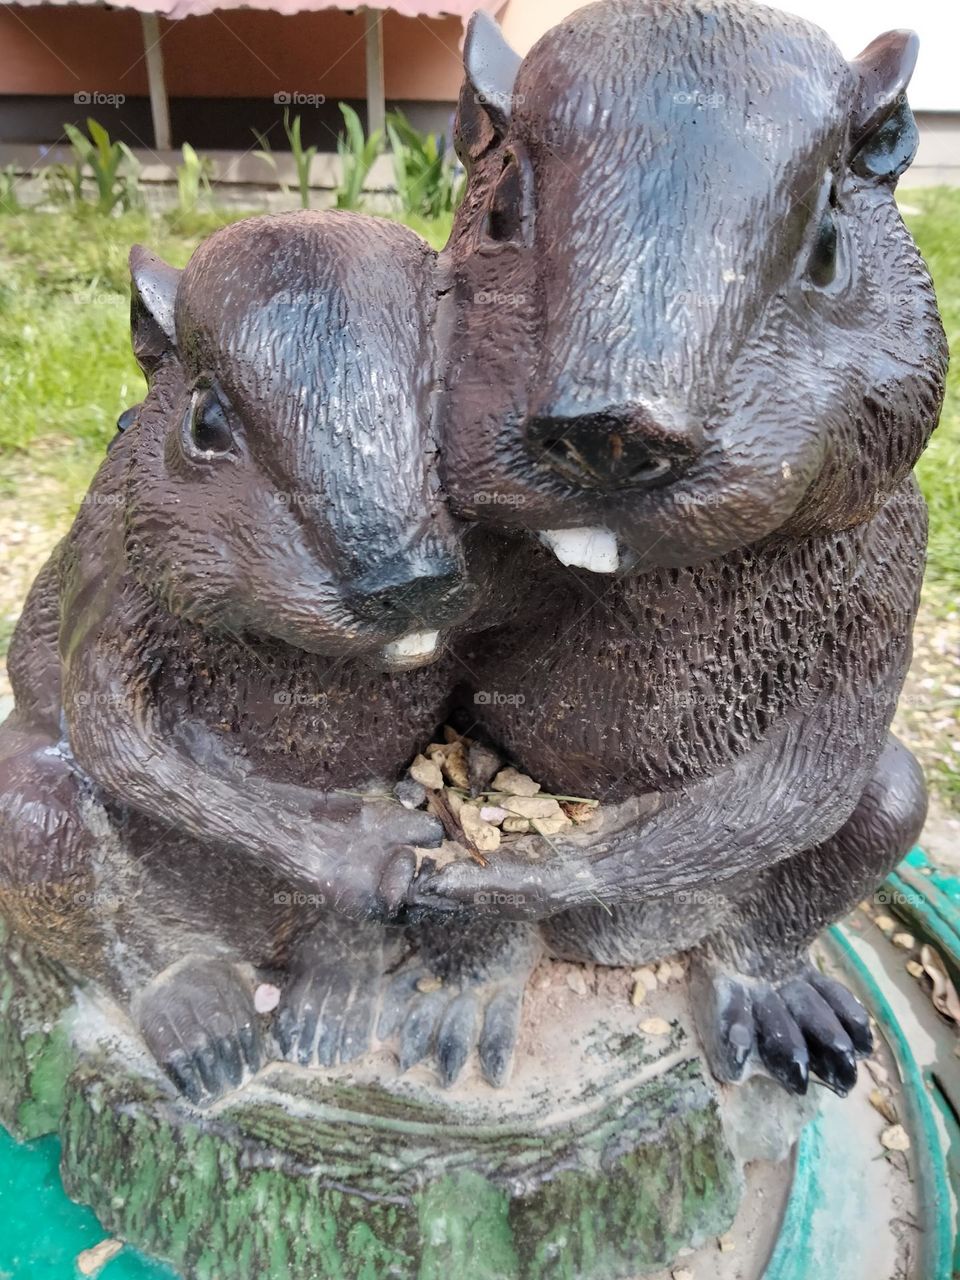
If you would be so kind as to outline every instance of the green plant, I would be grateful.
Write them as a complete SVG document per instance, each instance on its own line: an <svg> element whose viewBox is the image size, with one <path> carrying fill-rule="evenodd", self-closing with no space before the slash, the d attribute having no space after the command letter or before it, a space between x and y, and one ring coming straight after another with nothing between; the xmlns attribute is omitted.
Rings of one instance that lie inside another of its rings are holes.
<svg viewBox="0 0 960 1280"><path fill-rule="evenodd" d="M303 147L301 139L301 118L298 114L290 123L289 108L284 110L284 128L293 157L296 170L301 206L305 209L310 208L310 171L313 160L317 153L317 146Z"/></svg>
<svg viewBox="0 0 960 1280"><path fill-rule="evenodd" d="M455 161L447 149L443 135L424 134L411 125L401 111L388 114L387 129L391 144L396 189L404 214L436 218L455 209L462 195L463 181L458 175Z"/></svg>
<svg viewBox="0 0 960 1280"><path fill-rule="evenodd" d="M356 211L361 205L363 187L370 170L382 148L384 134L378 129L365 139L359 116L348 104L340 103L339 107L344 119L345 133L338 136L338 153L341 164L341 181L335 192L336 208Z"/></svg>
<svg viewBox="0 0 960 1280"><path fill-rule="evenodd" d="M0 214L6 213L11 214L20 212L22 207L16 193L19 177L13 163L0 170Z"/></svg>
<svg viewBox="0 0 960 1280"><path fill-rule="evenodd" d="M210 180L213 172L212 160L205 156L200 156L190 144L185 142L182 147L183 162L176 170L178 193L178 208L181 214L190 215L196 211L202 197L211 197L212 193Z"/></svg>
<svg viewBox="0 0 960 1280"><path fill-rule="evenodd" d="M84 183L88 168L98 194L94 203L99 213L109 214L116 208L129 211L140 203L137 183L141 166L123 141L112 141L107 130L92 118L87 118L88 136L71 123L63 124L73 155L73 162L51 166L46 175L52 194L63 202L86 203Z"/></svg>

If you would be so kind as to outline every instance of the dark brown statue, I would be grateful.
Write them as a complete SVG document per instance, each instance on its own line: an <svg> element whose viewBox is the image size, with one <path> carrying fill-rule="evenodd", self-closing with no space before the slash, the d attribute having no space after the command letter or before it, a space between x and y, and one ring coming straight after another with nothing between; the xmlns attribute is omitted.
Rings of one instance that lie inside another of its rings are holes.
<svg viewBox="0 0 960 1280"><path fill-rule="evenodd" d="M881 37L850 65L812 24L754 5L601 0L549 31L521 63L482 14L471 25L457 135L471 181L445 259L440 331L446 339L443 484L457 515L536 535L577 571L553 590L531 632L511 627L476 638L460 649L478 687L523 691L524 701L497 700L473 708L487 733L548 786L621 804L619 825L544 862L446 867L429 890L469 905L479 889L545 922L541 933L555 956L624 965L692 948L702 1038L716 1074L733 1081L757 1064L800 1093L811 1069L841 1093L856 1079L855 1057L870 1045L866 1017L847 992L811 969L806 948L823 925L849 910L907 852L924 822L925 792L917 763L888 731L907 666L924 556L926 511L910 471L935 426L943 394L946 348L930 280L894 203L894 182L913 157L918 133L904 95L916 55L916 37L897 31Z"/></svg>
<svg viewBox="0 0 960 1280"><path fill-rule="evenodd" d="M255 219L214 234L180 273L135 250L133 339L150 391L108 454L73 528L35 583L10 654L17 708L0 733L0 906L22 932L129 1006L153 1053L192 1099L217 1095L262 1061L252 994L257 980L281 985L276 1051L304 1064L351 1061L379 1034L396 1038L402 1067L432 1058L448 1083L475 1049L491 1084L507 1078L527 976L541 955L627 966L688 949L705 1052L721 1080L763 1069L798 1093L811 1073L845 1093L871 1040L863 1008L808 960L811 939L873 887L915 840L925 809L917 763L887 732L907 665L923 561L925 517L911 469L935 424L943 390L945 343L929 279L896 210L892 188L912 156L917 133L904 96L916 42L900 32L882 37L850 65L815 26L750 4L600 0L549 32L521 63L482 15L471 25L457 131L470 187L440 263L410 231L348 214ZM439 843L438 823L388 794L411 760L448 717L554 790L602 801L598 829L436 868L422 851Z"/></svg>

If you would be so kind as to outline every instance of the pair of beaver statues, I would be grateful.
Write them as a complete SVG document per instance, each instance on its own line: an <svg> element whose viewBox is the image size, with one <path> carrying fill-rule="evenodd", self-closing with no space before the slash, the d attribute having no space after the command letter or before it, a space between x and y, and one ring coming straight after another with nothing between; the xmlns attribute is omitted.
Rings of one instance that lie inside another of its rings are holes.
<svg viewBox="0 0 960 1280"><path fill-rule="evenodd" d="M550 30L522 61L481 14L470 23L455 138L469 180L448 247L438 256L402 226L345 212L252 218L212 234L181 272L135 248L131 339L149 389L108 452L72 527L34 583L9 654L16 707L0 732L0 910L72 976L99 984L126 1009L177 1088L197 1103L237 1086L268 1057L328 1067L364 1056L376 1037L395 1046L403 1070L425 1061L449 1084L475 1054L490 1086L507 1080L529 974L543 957L626 967L685 951L702 1047L717 1078L732 1083L762 1071L801 1094L813 1075L843 1095L872 1043L867 1015L853 996L809 961L813 937L875 887L915 841L926 811L921 771L888 730L907 666L924 560L925 512L911 471L939 417L947 354L932 286L893 197L918 140L905 92L917 51L910 32L886 33L849 64L816 26L742 0L599 0ZM521 854L506 845L482 861L430 859L443 834L434 815L397 802L392 787L445 721L490 746L553 793L598 799L597 821ZM271 1023L254 1006L260 983L282 992Z"/></svg>

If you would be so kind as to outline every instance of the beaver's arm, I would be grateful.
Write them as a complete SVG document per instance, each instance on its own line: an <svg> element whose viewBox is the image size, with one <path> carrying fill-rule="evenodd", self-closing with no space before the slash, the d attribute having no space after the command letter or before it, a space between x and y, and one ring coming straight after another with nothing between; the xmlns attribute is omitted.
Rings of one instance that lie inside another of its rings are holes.
<svg viewBox="0 0 960 1280"><path fill-rule="evenodd" d="M846 597L837 602L835 624L809 684L805 701L772 727L756 747L716 774L677 791L642 796L608 810L602 830L553 840L536 861L491 855L487 868L457 863L417 881L421 902L473 902L482 894L493 904L504 902L510 914L544 916L591 902L623 902L667 894L761 869L832 836L852 813L880 756L910 658L910 635L918 601L926 529L912 479L871 522L858 568Z"/></svg>
<svg viewBox="0 0 960 1280"><path fill-rule="evenodd" d="M407 845L436 845L442 835L434 819L389 801L363 802L354 797L278 784L246 771L199 725L182 723L169 731L161 722L153 692L153 680L166 641L156 605L127 573L110 529L99 539L75 532L68 541L61 578L61 645L64 715L70 748L79 766L111 795L150 816L200 840L226 845L323 894L330 905L359 914L394 907L409 884L414 858Z"/></svg>

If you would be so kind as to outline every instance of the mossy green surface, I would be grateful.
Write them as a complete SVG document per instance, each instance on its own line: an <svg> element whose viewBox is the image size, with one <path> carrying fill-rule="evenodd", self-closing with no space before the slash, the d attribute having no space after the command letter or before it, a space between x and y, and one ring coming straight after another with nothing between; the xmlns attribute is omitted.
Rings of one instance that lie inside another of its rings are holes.
<svg viewBox="0 0 960 1280"><path fill-rule="evenodd" d="M165 1080L136 1066L117 1037L110 1049L73 1050L64 1019L73 992L60 973L24 945L0 937L0 1097L3 1124L22 1137L58 1129L62 1145L61 1172L68 1195L92 1208L107 1231L175 1267L186 1280L625 1280L669 1262L679 1249L729 1227L741 1195L741 1172L725 1141L714 1089L675 1033L657 1064L635 1037L612 1041L610 1062L557 1114L549 1088L531 1090L522 1103L457 1105L443 1091L393 1092L390 1087L273 1068L257 1084L205 1116L181 1102Z"/></svg>

